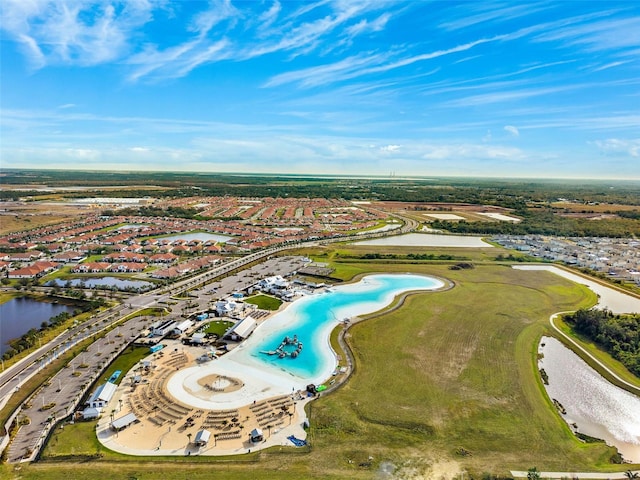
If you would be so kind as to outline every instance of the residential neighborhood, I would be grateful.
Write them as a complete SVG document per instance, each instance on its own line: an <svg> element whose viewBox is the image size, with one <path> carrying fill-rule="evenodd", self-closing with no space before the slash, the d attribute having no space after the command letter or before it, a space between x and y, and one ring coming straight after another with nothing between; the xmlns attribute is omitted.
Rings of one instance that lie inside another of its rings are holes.
<svg viewBox="0 0 640 480"><path fill-rule="evenodd" d="M634 239L624 238L574 237L569 238L563 237L535 235L518 236L508 235L493 236L493 241L505 247L519 251L548 262L561 262L567 265L581 268L585 268L605 274L611 278L634 282L640 285L640 241Z"/></svg>
<svg viewBox="0 0 640 480"><path fill-rule="evenodd" d="M190 197L152 202L149 198L144 202L162 208L184 208L197 209L201 217L209 220L198 220L126 215L106 216L90 211L79 221L38 228L30 231L0 236L0 270L6 270L9 279L35 279L66 266L72 274L120 273L145 275L158 280L170 280L221 262L224 255L240 254L267 247L308 240L337 237L353 232L384 227L387 215L377 210L370 210L347 201L334 199L242 198L233 197Z"/></svg>

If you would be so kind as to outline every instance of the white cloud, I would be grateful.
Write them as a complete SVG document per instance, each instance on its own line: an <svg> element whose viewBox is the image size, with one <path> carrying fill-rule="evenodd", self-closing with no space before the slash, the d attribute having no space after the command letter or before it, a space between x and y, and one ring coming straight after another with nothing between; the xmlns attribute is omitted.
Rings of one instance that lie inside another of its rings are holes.
<svg viewBox="0 0 640 480"><path fill-rule="evenodd" d="M394 152L400 149L401 147L400 145L396 145L390 144L391 145L387 145L380 147L380 151L385 152Z"/></svg>
<svg viewBox="0 0 640 480"><path fill-rule="evenodd" d="M32 66L38 69L50 64L74 64L88 66L114 61L126 54L131 47L129 43L134 30L151 20L152 3L145 1L131 1L127 2L100 0L77 2L65 2L41 0L26 1L22 0L6 0L3 4L3 17L2 28L21 44Z"/></svg>
<svg viewBox="0 0 640 480"><path fill-rule="evenodd" d="M269 9L259 16L258 23L258 29L263 31L269 28L276 20L282 8L280 3L276 0Z"/></svg>
<svg viewBox="0 0 640 480"><path fill-rule="evenodd" d="M519 137L520 134L518 128L514 126L510 125L506 125L504 128L505 131L509 133L513 136L515 137Z"/></svg>
<svg viewBox="0 0 640 480"><path fill-rule="evenodd" d="M601 152L606 155L623 156L630 156L635 158L640 157L640 139L622 139L611 138L603 140L597 140L591 143L596 145Z"/></svg>
<svg viewBox="0 0 640 480"><path fill-rule="evenodd" d="M388 13L384 13L377 18L372 21L368 21L367 19L362 19L357 23L347 28L346 31L347 35L351 38L368 32L377 32L383 30L387 23L392 16Z"/></svg>
<svg viewBox="0 0 640 480"><path fill-rule="evenodd" d="M372 74L382 73L407 66L411 64L461 52L471 49L479 45L500 40L506 36L496 36L491 38L481 39L446 49L390 61L390 57L395 53L390 51L384 54L369 54L349 57L334 63L284 73L275 76L268 80L264 86L271 87L288 83L299 82L301 86L306 87L327 84ZM440 69L433 69L433 74Z"/></svg>

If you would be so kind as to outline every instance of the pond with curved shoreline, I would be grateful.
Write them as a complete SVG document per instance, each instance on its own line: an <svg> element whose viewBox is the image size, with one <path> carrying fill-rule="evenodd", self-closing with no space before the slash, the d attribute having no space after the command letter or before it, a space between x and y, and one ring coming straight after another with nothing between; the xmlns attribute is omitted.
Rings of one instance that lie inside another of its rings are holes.
<svg viewBox="0 0 640 480"><path fill-rule="evenodd" d="M610 383L573 352L555 338L543 337L538 351L543 356L539 361L539 367L544 369L548 377L549 385L544 385L550 398L558 401L565 411L561 416L575 431L597 438L605 440L607 444L615 446L627 461L640 462L640 398Z"/></svg>
<svg viewBox="0 0 640 480"><path fill-rule="evenodd" d="M29 297L18 297L10 300L0 305L0 355L10 349L9 342L20 337L26 333L32 328L39 329L42 323L63 312L67 312L71 313L77 307L55 303L39 301Z"/></svg>
<svg viewBox="0 0 640 480"><path fill-rule="evenodd" d="M66 287L68 283L72 287L97 288L101 287L106 288L111 287L115 287L118 289L149 289L154 286L154 283L146 281L125 279L114 277L87 277L89 278L57 279L53 280L47 283L47 286L51 286L56 285L60 287Z"/></svg>

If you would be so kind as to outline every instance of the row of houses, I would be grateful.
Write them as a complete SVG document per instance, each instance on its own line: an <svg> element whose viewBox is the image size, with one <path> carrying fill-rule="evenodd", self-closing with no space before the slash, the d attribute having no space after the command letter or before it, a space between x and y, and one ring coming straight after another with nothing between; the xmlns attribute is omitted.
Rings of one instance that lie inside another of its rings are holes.
<svg viewBox="0 0 640 480"><path fill-rule="evenodd" d="M521 236L509 235L494 236L493 240L505 247L523 252L531 256L554 262L561 262L571 266L586 268L607 274L612 277L640 283L640 241L632 239L621 238L587 237L554 237L538 235L525 235Z"/></svg>
<svg viewBox="0 0 640 480"><path fill-rule="evenodd" d="M88 262L79 264L72 269L71 272L76 273L100 273L104 272L125 273L138 273L143 271L149 266L145 263L119 263L115 264L104 262Z"/></svg>

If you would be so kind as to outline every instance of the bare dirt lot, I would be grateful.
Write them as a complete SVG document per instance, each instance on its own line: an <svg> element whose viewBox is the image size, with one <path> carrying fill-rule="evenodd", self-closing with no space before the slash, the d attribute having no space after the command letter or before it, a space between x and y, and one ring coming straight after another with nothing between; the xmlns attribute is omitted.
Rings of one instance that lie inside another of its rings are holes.
<svg viewBox="0 0 640 480"><path fill-rule="evenodd" d="M68 205L55 205L50 203L36 202L4 202L0 204L0 235L29 230L43 226L50 225L67 221L92 213L92 210L86 207L80 207Z"/></svg>

